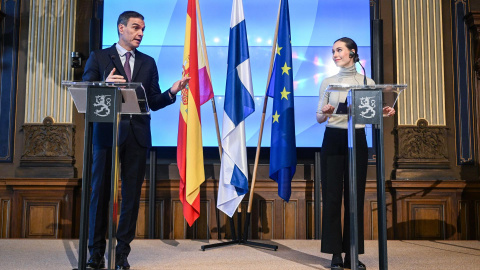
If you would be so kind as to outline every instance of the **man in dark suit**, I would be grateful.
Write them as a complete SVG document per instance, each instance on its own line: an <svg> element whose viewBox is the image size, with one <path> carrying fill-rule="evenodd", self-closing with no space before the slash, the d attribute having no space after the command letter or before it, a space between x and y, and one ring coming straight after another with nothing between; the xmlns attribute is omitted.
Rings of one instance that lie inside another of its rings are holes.
<svg viewBox="0 0 480 270"><path fill-rule="evenodd" d="M84 81L101 81L107 73L106 82L141 82L144 88L149 107L153 110L157 110L175 102L177 92L184 88L190 78L184 78L174 83L170 89L162 93L159 88L157 67L153 58L144 54L137 50L141 42L145 28L144 17L139 13L132 11L125 11L119 17L117 22L119 41L109 48L92 52L88 60L82 77ZM116 235L117 241L115 261L116 269L130 269L127 257L131 250L130 243L134 239L142 185L144 181L147 151L151 146L150 115L129 115L121 115L118 144L121 164L122 196L121 212ZM108 123L95 123L93 127L93 154L92 177L92 192L90 201L89 222L89 241L88 245L90 254L87 266L95 269L105 267L104 255L106 247L105 237L108 225L108 208L110 197L110 187L112 140L113 125Z"/></svg>

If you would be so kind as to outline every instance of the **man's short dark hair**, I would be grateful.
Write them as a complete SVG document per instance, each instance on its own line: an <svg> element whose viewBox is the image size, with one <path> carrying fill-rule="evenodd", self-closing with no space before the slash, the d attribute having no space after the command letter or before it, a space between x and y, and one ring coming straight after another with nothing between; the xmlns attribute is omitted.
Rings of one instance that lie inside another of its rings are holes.
<svg viewBox="0 0 480 270"><path fill-rule="evenodd" d="M138 18L142 20L144 20L144 16L139 13L135 11L125 11L119 15L117 22L117 31L119 36L118 25L121 24L127 26L128 22L130 18Z"/></svg>

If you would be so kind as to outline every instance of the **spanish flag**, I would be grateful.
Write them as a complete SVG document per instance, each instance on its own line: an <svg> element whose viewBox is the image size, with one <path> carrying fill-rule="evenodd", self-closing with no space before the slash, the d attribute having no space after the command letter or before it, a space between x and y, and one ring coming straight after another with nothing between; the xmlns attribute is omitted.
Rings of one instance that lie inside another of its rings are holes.
<svg viewBox="0 0 480 270"><path fill-rule="evenodd" d="M183 205L183 210L184 216L190 227L200 215L200 185L205 181L201 123L200 106L211 98L213 94L210 77L205 67L205 62L203 58L207 54L201 49L200 54L197 49L198 35L197 30L196 7L195 0L189 0L187 11L185 39L183 62L183 77L190 77L190 81L182 92L181 102L179 117L179 126L177 146L177 161L180 177L179 197Z"/></svg>

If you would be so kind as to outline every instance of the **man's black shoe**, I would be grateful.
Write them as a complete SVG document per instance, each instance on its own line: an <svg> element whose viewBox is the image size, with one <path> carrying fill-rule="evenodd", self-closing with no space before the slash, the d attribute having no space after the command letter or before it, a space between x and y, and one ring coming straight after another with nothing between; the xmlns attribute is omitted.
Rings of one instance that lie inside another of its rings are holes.
<svg viewBox="0 0 480 270"><path fill-rule="evenodd" d="M117 254L116 257L115 264L116 270L130 269L130 266L127 259L127 254Z"/></svg>
<svg viewBox="0 0 480 270"><path fill-rule="evenodd" d="M104 256L99 253L100 252L95 252L89 259L87 262L86 266L89 268L94 269L98 269L105 268L105 260Z"/></svg>
<svg viewBox="0 0 480 270"><path fill-rule="evenodd" d="M333 254L331 264L331 269L334 270L339 270L343 269L343 260L341 254Z"/></svg>

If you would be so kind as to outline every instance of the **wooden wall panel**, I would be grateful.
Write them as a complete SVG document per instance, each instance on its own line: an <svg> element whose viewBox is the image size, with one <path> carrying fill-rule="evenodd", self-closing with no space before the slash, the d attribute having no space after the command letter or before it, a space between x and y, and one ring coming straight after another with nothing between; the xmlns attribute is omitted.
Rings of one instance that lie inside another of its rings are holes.
<svg viewBox="0 0 480 270"><path fill-rule="evenodd" d="M186 238L186 231L185 224L186 222L183 215L183 206L180 200L173 200L172 203L172 209L173 215L172 217L173 239L182 239Z"/></svg>
<svg viewBox="0 0 480 270"><path fill-rule="evenodd" d="M200 211L201 215L200 216L195 223L194 230L195 228L194 234L192 239L209 239L210 237L210 226L209 222L210 218L210 200L201 200L200 205Z"/></svg>
<svg viewBox="0 0 480 270"><path fill-rule="evenodd" d="M379 239L378 238L378 205L376 201L370 201L370 205L371 213L369 222L370 226L364 228L369 228L370 233L371 237L368 239L373 240Z"/></svg>
<svg viewBox="0 0 480 270"><path fill-rule="evenodd" d="M155 230L155 238L159 239L158 238L162 239L165 237L163 237L165 229L164 228L165 219L166 221L164 214L164 200L160 200L162 201L158 201L155 203L156 209L156 216L155 225L156 223Z"/></svg>
<svg viewBox="0 0 480 270"><path fill-rule="evenodd" d="M387 181L387 239L452 239L479 239L480 233L480 184L466 181ZM74 238L78 236L80 194L79 190L81 183L78 179L50 180L40 179L6 180L0 179L0 232L2 238L9 237ZM257 180L248 233L248 239L314 239L314 217L321 211L314 211L313 186L307 181L293 181L291 202L287 203L278 197L276 183L268 180ZM157 183L155 238L166 239L231 239L230 225L228 217L216 209L215 197L218 190L213 180L206 180L201 205L201 216L193 227L189 227L183 216L183 207L178 199L178 180L162 180ZM364 215L365 239L377 239L377 214L376 187L375 181L367 180ZM143 187L136 237L147 238L149 220L147 184ZM242 221L240 225L242 233L247 210L248 197L242 203ZM236 214L233 223L238 226Z"/></svg>
<svg viewBox="0 0 480 270"><path fill-rule="evenodd" d="M259 206L260 206L259 211L260 215L259 220L259 229L260 239L273 239L274 237L274 232L273 228L275 228L274 219L274 200L261 200Z"/></svg>
<svg viewBox="0 0 480 270"><path fill-rule="evenodd" d="M364 238L370 240L374 240L378 239L378 210L377 193L376 180L367 180L366 191L364 205ZM389 189L387 187L386 194L386 203L387 239L394 239L394 231L395 231L392 218L393 218L393 214L392 195Z"/></svg>
<svg viewBox="0 0 480 270"><path fill-rule="evenodd" d="M466 240L468 239L469 223L469 212L468 210L469 206L467 201L459 201L458 207L459 217L458 229L459 237L460 240Z"/></svg>
<svg viewBox="0 0 480 270"><path fill-rule="evenodd" d="M140 202L138 218L137 220L135 237L138 238L147 238L148 236L148 232L149 228L148 227L149 221L149 217L148 213L149 209L148 202L144 201L146 200L141 200Z"/></svg>
<svg viewBox="0 0 480 270"><path fill-rule="evenodd" d="M290 200L288 203L284 201L283 204L283 239L296 239L297 237L297 227L298 217L297 209L298 201L294 200Z"/></svg>
<svg viewBox="0 0 480 270"><path fill-rule="evenodd" d="M11 217L11 200L9 199L5 199L0 197L0 238L9 238L10 225Z"/></svg>
<svg viewBox="0 0 480 270"><path fill-rule="evenodd" d="M137 222L136 233L135 237L140 238L147 239L149 231L149 205L147 200L141 200ZM156 201L155 206L155 225L154 232L155 238L163 239L163 235L164 227L163 220L164 222L164 201L163 200L159 201Z"/></svg>
<svg viewBox="0 0 480 270"><path fill-rule="evenodd" d="M480 201L478 200L476 201L475 202L475 217L476 217L475 221L476 235L473 239L480 240Z"/></svg>
<svg viewBox="0 0 480 270"><path fill-rule="evenodd" d="M241 212L238 212L233 215L233 225L235 230L235 234L237 238L239 236L238 232L240 231L243 236L244 230L244 228L246 217L248 206L248 201L242 201L241 206ZM219 218L222 220L221 227L221 231L224 231L225 235L224 239L232 239L230 220L230 218L225 214L223 214L220 210L219 215L223 217L224 218ZM249 228L251 229L252 220L250 218ZM239 225L238 220L239 215L241 216L241 221ZM251 236L251 233L249 233L248 237L250 240Z"/></svg>
<svg viewBox="0 0 480 270"><path fill-rule="evenodd" d="M416 240L429 240L446 239L445 228L444 224L446 223L444 210L447 205L443 202L433 202L430 204L426 204L423 202L409 202L409 208L410 218L409 216L410 224L410 235L409 239Z"/></svg>
<svg viewBox="0 0 480 270"><path fill-rule="evenodd" d="M38 198L33 198L24 200L24 212L22 236L24 238L58 238L59 233L60 205L61 204L60 200L54 201L48 201Z"/></svg>
<svg viewBox="0 0 480 270"><path fill-rule="evenodd" d="M315 215L314 202L312 201L307 201L306 204L306 231L307 229L306 235L306 239L315 239Z"/></svg>

